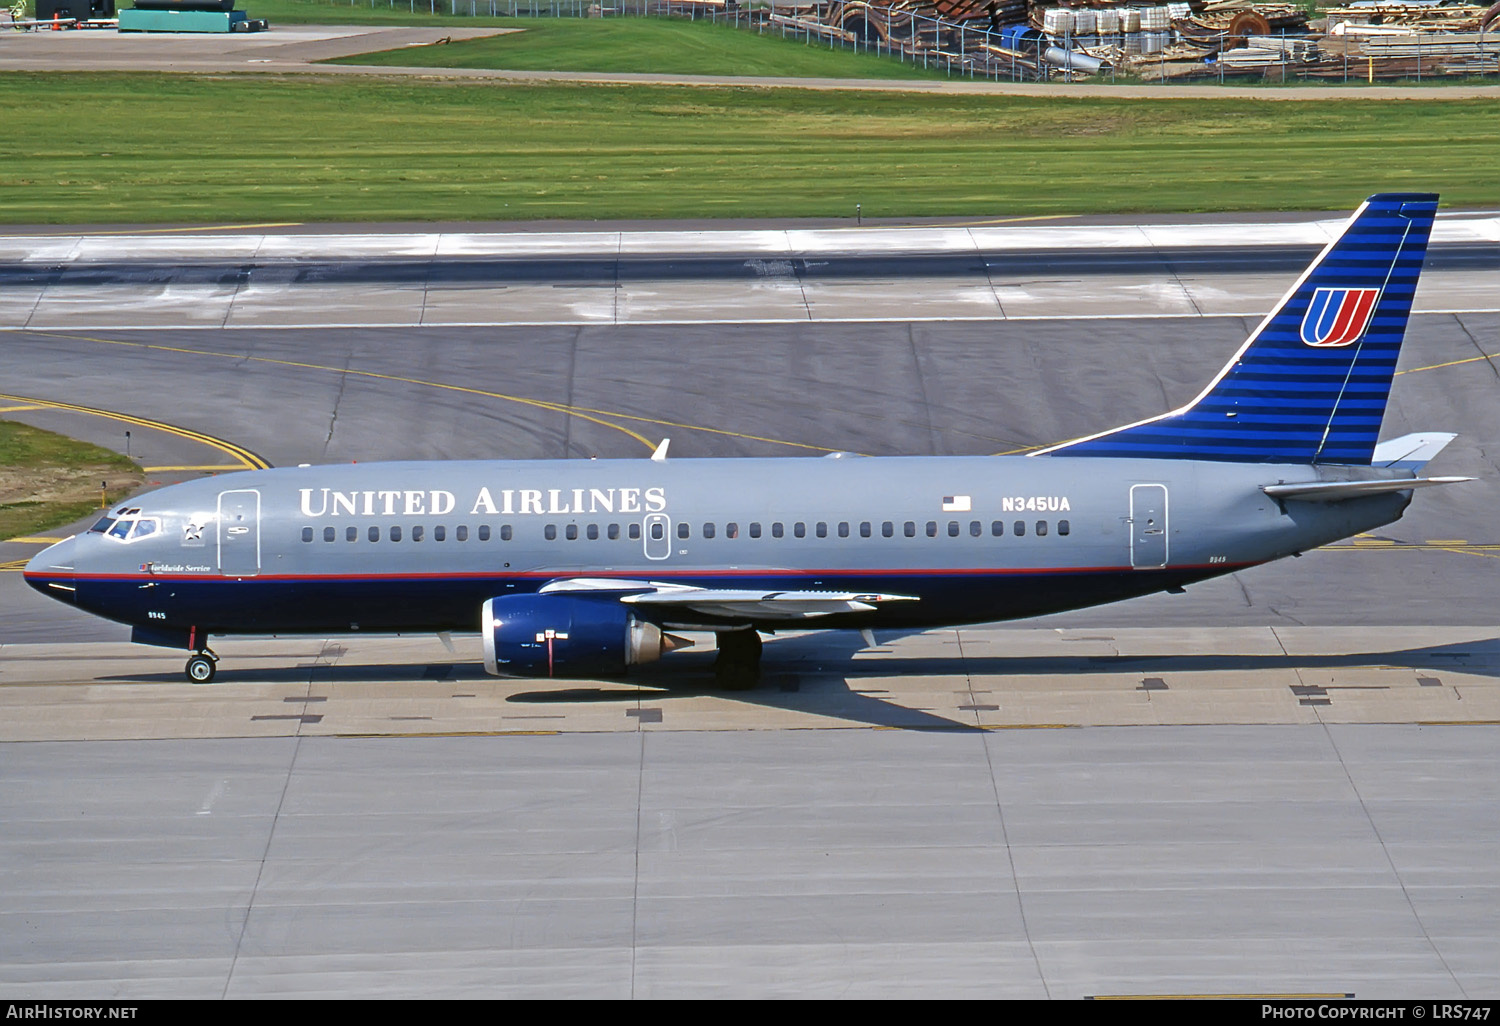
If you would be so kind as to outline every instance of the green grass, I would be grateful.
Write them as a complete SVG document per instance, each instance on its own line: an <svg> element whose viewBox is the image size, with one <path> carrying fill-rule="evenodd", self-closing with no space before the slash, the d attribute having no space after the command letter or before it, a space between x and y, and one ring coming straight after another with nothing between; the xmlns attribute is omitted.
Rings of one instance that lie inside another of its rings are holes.
<svg viewBox="0 0 1500 1026"><path fill-rule="evenodd" d="M775 34L761 35L730 25L680 19L631 17L607 19L518 18L495 22L522 32L441 45L414 47L337 59L329 63L394 66L706 75L904 79L945 77L942 73L874 55L811 45Z"/></svg>
<svg viewBox="0 0 1500 1026"><path fill-rule="evenodd" d="M0 539L29 535L77 521L99 507L99 482L109 481L108 502L114 502L133 491L145 477L132 461L110 450L14 422L0 421Z"/></svg>
<svg viewBox="0 0 1500 1026"><path fill-rule="evenodd" d="M1500 199L1493 157L1500 149L1500 109L1489 99L1301 103L1236 100L986 97L713 88L629 87L305 77L49 74L0 74L7 130L0 134L0 219L12 223L45 223L848 216L859 202L866 217L1017 216L1096 212L1346 209L1378 189L1435 190L1452 206L1495 205Z"/></svg>

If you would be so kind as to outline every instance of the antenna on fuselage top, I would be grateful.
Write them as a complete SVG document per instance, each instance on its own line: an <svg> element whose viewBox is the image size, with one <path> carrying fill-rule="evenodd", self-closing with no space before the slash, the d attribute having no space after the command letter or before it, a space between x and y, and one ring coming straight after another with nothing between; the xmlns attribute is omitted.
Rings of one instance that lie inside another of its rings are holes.
<svg viewBox="0 0 1500 1026"><path fill-rule="evenodd" d="M667 452L670 442L670 438L664 438L654 451L650 458L653 461L662 462L666 460L667 456Z"/></svg>

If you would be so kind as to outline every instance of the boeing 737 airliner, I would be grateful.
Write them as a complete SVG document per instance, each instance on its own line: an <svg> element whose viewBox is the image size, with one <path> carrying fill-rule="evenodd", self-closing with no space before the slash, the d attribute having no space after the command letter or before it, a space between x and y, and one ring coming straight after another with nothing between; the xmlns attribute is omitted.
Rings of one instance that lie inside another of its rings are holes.
<svg viewBox="0 0 1500 1026"><path fill-rule="evenodd" d="M1452 435L1417 435L1376 443L1437 205L1433 194L1385 194L1368 199L1201 394L1179 410L1024 456L671 460L662 447L652 459L378 463L253 471L178 484L136 498L32 559L24 577L39 592L133 627L133 641L188 650L187 678L203 683L215 677L212 635L480 631L489 673L526 677L614 677L682 645L674 629L716 632L719 676L728 687L750 687L758 677L762 632L791 628L917 628L1025 617L1168 590L1293 554L1396 521L1419 487L1468 479L1417 476Z"/></svg>

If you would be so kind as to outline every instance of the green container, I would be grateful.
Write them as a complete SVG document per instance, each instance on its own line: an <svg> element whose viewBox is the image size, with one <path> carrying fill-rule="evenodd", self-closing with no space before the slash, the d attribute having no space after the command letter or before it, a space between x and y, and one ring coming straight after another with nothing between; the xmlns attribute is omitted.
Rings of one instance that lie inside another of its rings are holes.
<svg viewBox="0 0 1500 1026"><path fill-rule="evenodd" d="M236 30L235 24L247 22L247 13L239 10L223 12L152 10L132 9L118 12L119 32L229 33Z"/></svg>

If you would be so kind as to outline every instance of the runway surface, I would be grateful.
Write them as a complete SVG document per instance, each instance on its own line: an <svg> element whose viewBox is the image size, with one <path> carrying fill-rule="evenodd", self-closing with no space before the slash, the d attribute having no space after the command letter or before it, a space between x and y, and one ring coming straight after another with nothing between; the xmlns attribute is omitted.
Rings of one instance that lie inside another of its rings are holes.
<svg viewBox="0 0 1500 1026"><path fill-rule="evenodd" d="M1072 320L1087 317L1262 315L1343 224L1339 219L1199 222L1148 225L983 221L967 224L853 227L797 226L705 231L597 227L574 231L310 232L291 226L202 232L128 229L92 235L30 229L0 236L0 327L71 328L457 327L500 324L738 323L897 320ZM1500 217L1484 212L1447 212L1439 219L1414 308L1424 312L1500 310L1494 285L1500 274Z"/></svg>
<svg viewBox="0 0 1500 1026"><path fill-rule="evenodd" d="M766 644L767 683L741 696L711 690L704 644L632 683L497 681L479 671L475 640L343 638L225 640L219 684L194 688L180 681L182 654L125 645L126 632L34 595L14 572L0 572L0 816L0 989L18 996L1098 996L1149 993L1353 993L1360 997L1491 997L1500 985L1500 874L1492 857L1500 815L1500 627L1496 627L1500 313L1471 311L1492 268L1481 243L1433 280L1453 311L1414 317L1383 433L1459 431L1431 472L1479 479L1418 494L1405 518L1381 533L1165 596L1017 624L879 637L871 651L853 634L791 634ZM666 435L674 456L1015 452L1163 411L1196 395L1285 286L1295 244L1251 269L1210 269L1234 315L1164 307L1156 259L1134 273L1108 253L1070 253L1056 276L1146 298L1101 320L1058 306L1047 318L694 323L359 327L189 326L135 331L120 322L160 314L135 272L75 288L102 311L121 295L110 324L0 333L4 415L121 448L128 415L134 455L160 482L244 465L405 458L645 456ZM925 279L855 261L837 279L895 307L985 269L932 263ZM333 286L392 287L332 257ZM288 310L330 283L280 283ZM657 279L684 309L683 274ZM630 275L599 272L609 292L631 288ZM5 543L0 567L39 547ZM719 283L742 285L731 261Z"/></svg>

